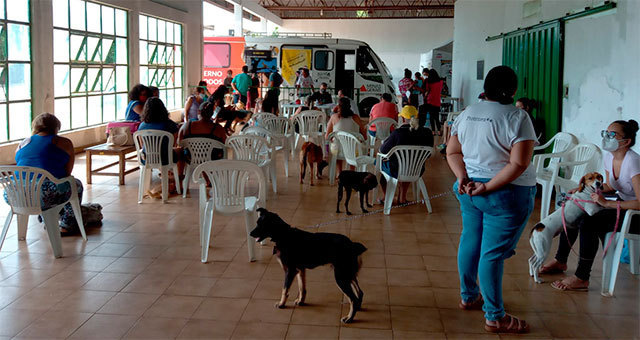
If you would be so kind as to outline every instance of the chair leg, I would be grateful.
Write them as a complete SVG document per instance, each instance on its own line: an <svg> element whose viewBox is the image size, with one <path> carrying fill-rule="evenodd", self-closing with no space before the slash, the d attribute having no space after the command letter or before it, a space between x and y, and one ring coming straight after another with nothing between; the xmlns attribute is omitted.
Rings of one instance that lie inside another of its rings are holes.
<svg viewBox="0 0 640 340"><path fill-rule="evenodd" d="M182 187L183 191L183 198L186 198L189 190L189 182L191 178L192 174L192 170L191 165L187 165L185 172L185 177L183 181Z"/></svg>
<svg viewBox="0 0 640 340"><path fill-rule="evenodd" d="M145 182L146 176L146 167L141 165L140 164L139 179L139 183L138 200L138 204L142 203L143 197L145 191L146 181Z"/></svg>
<svg viewBox="0 0 640 340"><path fill-rule="evenodd" d="M168 174L168 170L165 166L161 168L161 174L162 196L162 200L163 204L168 202L168 198L169 192L168 193L169 186L168 188L169 183Z"/></svg>
<svg viewBox="0 0 640 340"><path fill-rule="evenodd" d="M385 199L384 209L384 213L385 215L389 215L392 206L396 188L397 186L397 180L393 178L389 177L388 179L387 177L387 185Z"/></svg>
<svg viewBox="0 0 640 340"><path fill-rule="evenodd" d="M284 165L285 175L287 177L289 177L289 152L288 150L283 148Z"/></svg>
<svg viewBox="0 0 640 340"><path fill-rule="evenodd" d="M337 162L337 155L331 155L331 157L329 169L329 181L330 185L334 185L335 181L336 172Z"/></svg>
<svg viewBox="0 0 640 340"><path fill-rule="evenodd" d="M549 213L549 208L551 195L551 191L553 187L548 184L543 182L541 185L542 187L542 194L541 201L540 214L540 218L541 220L545 218Z"/></svg>
<svg viewBox="0 0 640 340"><path fill-rule="evenodd" d="M640 240L632 239L628 239L628 243L630 258L630 272L635 275L640 274Z"/></svg>
<svg viewBox="0 0 640 340"><path fill-rule="evenodd" d="M603 260L602 273L602 284L601 295L608 297L613 296L622 250L623 237L622 233L615 233L615 237ZM605 239L606 240L610 239L612 232L606 234Z"/></svg>
<svg viewBox="0 0 640 340"><path fill-rule="evenodd" d="M3 227L2 232L0 235L0 251L2 248L2 246L8 232L11 221L13 216L13 212L11 210L5 220L5 223Z"/></svg>
<svg viewBox="0 0 640 340"><path fill-rule="evenodd" d="M427 207L428 213L432 213L432 208L426 186L421 177L417 182L423 197L424 198L426 207Z"/></svg>
<svg viewBox="0 0 640 340"><path fill-rule="evenodd" d="M277 176L276 171L275 160L272 160L269 170L272 184L272 188L274 193L277 193Z"/></svg>
<svg viewBox="0 0 640 340"><path fill-rule="evenodd" d="M179 174L177 164L174 164L172 168L172 172L173 171L176 188L177 194L179 194L180 195L182 193L181 188L181 184L182 184L179 179Z"/></svg>
<svg viewBox="0 0 640 340"><path fill-rule="evenodd" d="M213 202L207 201L205 209L203 218L203 222L201 226L200 234L201 246L201 262L205 264L208 260L208 253L210 242L211 231L212 227L213 211Z"/></svg>
<svg viewBox="0 0 640 340"><path fill-rule="evenodd" d="M23 242L26 238L27 231L28 227L29 215L22 215L18 214L17 216L18 230L18 240Z"/></svg>
<svg viewBox="0 0 640 340"><path fill-rule="evenodd" d="M83 239L85 241L87 241L86 231L85 230L82 216L80 204L77 198L77 196L70 198L69 204L70 203L71 204L74 215Z"/></svg>
<svg viewBox="0 0 640 340"><path fill-rule="evenodd" d="M54 208L42 212L42 215L53 251L54 257L58 258L63 256L59 223L59 209Z"/></svg>
<svg viewBox="0 0 640 340"><path fill-rule="evenodd" d="M257 220L255 211L245 211L245 224L247 236L247 244L249 259L250 263L256 261L255 254L255 244L256 242L254 238L250 236L250 232L251 232L255 225L255 221Z"/></svg>

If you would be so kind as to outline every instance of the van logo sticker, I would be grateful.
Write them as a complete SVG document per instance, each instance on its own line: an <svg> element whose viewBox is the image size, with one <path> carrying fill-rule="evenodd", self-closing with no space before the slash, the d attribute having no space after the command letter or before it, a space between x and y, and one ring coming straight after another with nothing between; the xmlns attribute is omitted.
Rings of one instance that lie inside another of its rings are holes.
<svg viewBox="0 0 640 340"><path fill-rule="evenodd" d="M363 84L360 88L361 93L362 92L366 92L367 90L365 86Z"/></svg>

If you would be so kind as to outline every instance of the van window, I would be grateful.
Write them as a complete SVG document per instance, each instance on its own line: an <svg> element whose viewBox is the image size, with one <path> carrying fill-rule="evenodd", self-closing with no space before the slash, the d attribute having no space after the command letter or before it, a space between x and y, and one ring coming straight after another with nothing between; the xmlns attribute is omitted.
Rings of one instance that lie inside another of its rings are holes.
<svg viewBox="0 0 640 340"><path fill-rule="evenodd" d="M203 50L204 48L204 68L225 68L230 66L230 44L226 43L204 43Z"/></svg>
<svg viewBox="0 0 640 340"><path fill-rule="evenodd" d="M328 71L333 70L334 66L334 53L331 51L316 51L314 55L314 69L324 71Z"/></svg>
<svg viewBox="0 0 640 340"><path fill-rule="evenodd" d="M356 68L357 72L369 73L380 72L378 68L373 57L372 57L370 49L367 47L359 47L357 51L357 57Z"/></svg>

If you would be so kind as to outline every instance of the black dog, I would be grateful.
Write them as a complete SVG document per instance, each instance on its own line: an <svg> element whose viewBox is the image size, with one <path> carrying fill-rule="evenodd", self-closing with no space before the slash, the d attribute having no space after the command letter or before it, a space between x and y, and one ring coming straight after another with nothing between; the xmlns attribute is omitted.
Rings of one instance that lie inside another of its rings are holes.
<svg viewBox="0 0 640 340"><path fill-rule="evenodd" d="M346 197L345 206L347 215L351 215L348 206L352 190L358 191L360 196L360 204L363 214L368 212L364 207L364 199L366 198L367 207L372 207L368 201L368 192L371 190L376 188L378 184L376 176L368 172L347 171L347 170L341 172L338 178L338 197L336 213L340 213L339 206L342 199L343 191L343 187L346 191Z"/></svg>
<svg viewBox="0 0 640 340"><path fill-rule="evenodd" d="M334 267L334 273L337 285L348 298L350 302L350 310L348 315L342 318L342 322L347 323L352 322L356 313L361 308L363 293L358 284L357 277L361 262L359 257L366 249L361 243L353 242L344 235L332 233L312 233L292 227L281 219L277 214L270 212L263 208L258 208L260 214L256 228L249 234L260 242L266 238L270 238L275 244L274 251L285 273L284 286L280 300L275 306L279 308L284 308L293 279L297 276L299 292L295 305L302 306L306 297L305 278L305 270L314 268L321 265L330 264Z"/></svg>

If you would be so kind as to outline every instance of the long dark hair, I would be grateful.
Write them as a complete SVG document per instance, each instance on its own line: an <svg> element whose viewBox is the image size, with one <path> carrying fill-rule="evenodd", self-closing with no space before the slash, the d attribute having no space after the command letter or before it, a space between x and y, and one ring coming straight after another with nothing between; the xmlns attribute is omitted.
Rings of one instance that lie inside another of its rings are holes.
<svg viewBox="0 0 640 340"><path fill-rule="evenodd" d="M630 139L631 143L630 141L629 147L631 147L635 145L637 133L639 129L639 125L637 121L630 119L629 121L619 120L612 122L620 125L624 134L624 138L629 139Z"/></svg>
<svg viewBox="0 0 640 340"><path fill-rule="evenodd" d="M338 102L339 109L338 111L341 118L347 118L351 117L355 114L354 113L351 108L351 104L350 99L346 97L343 97L339 99L339 104Z"/></svg>
<svg viewBox="0 0 640 340"><path fill-rule="evenodd" d="M435 69L431 68L428 72L427 83L435 83L441 80L440 76L439 75Z"/></svg>
<svg viewBox="0 0 640 340"><path fill-rule="evenodd" d="M150 92L148 87L142 84L137 84L128 92L128 97L130 101L139 100L140 95L144 92L147 92L148 95L150 95L149 91Z"/></svg>
<svg viewBox="0 0 640 340"><path fill-rule="evenodd" d="M484 92L488 100L499 102L501 104L513 104L513 96L517 89L518 81L516 73L508 66L498 66L491 69L486 76L484 84Z"/></svg>
<svg viewBox="0 0 640 340"><path fill-rule="evenodd" d="M404 78L411 78L412 75L412 71L406 68L404 70Z"/></svg>
<svg viewBox="0 0 640 340"><path fill-rule="evenodd" d="M169 120L169 113L161 99L157 97L150 97L146 102L143 108L141 115L141 120L146 123L155 123L164 122Z"/></svg>

